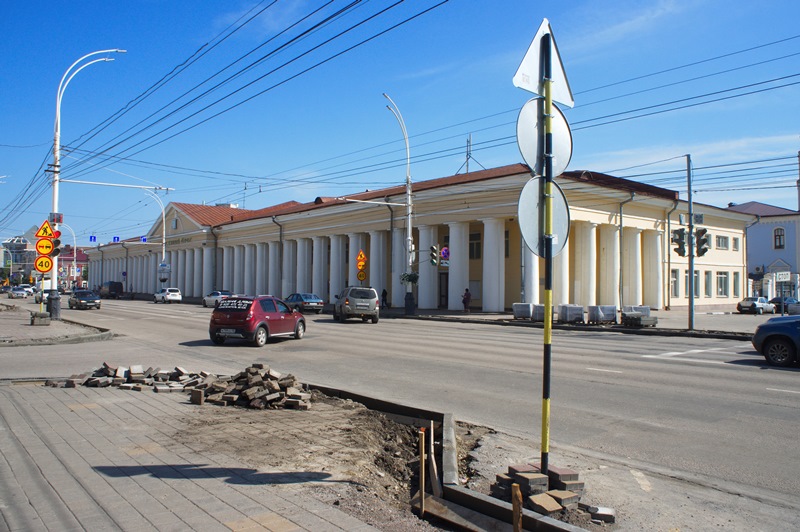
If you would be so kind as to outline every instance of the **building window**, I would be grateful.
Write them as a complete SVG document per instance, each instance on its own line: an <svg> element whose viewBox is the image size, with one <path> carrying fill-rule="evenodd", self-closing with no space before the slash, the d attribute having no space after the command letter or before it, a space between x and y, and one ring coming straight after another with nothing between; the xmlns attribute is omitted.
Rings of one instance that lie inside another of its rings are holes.
<svg viewBox="0 0 800 532"><path fill-rule="evenodd" d="M675 298L679 297L680 292L679 289L679 269L672 269L670 275L670 289L671 297Z"/></svg>
<svg viewBox="0 0 800 532"><path fill-rule="evenodd" d="M783 228L776 228L774 231L774 249L785 249L785 232Z"/></svg>
<svg viewBox="0 0 800 532"><path fill-rule="evenodd" d="M710 271L705 271L704 274L705 278L704 287L704 296L708 298L713 297L712 272Z"/></svg>
<svg viewBox="0 0 800 532"><path fill-rule="evenodd" d="M474 260L481 259L482 256L481 251L481 233L470 233L469 238L469 259Z"/></svg>
<svg viewBox="0 0 800 532"><path fill-rule="evenodd" d="M734 298L739 298L740 296L740 272L733 272L733 294Z"/></svg>
<svg viewBox="0 0 800 532"><path fill-rule="evenodd" d="M717 272L717 297L729 297L729 277L728 272Z"/></svg>
<svg viewBox="0 0 800 532"><path fill-rule="evenodd" d="M735 251L739 251L739 245L740 239L737 237L733 237L732 242L732 250Z"/></svg>
<svg viewBox="0 0 800 532"><path fill-rule="evenodd" d="M694 283L693 289L695 298L699 298L700 282L700 272L697 270L695 270L693 283ZM689 286L688 270L684 270L684 275L685 286L684 293L684 297L688 298L688 284Z"/></svg>
<svg viewBox="0 0 800 532"><path fill-rule="evenodd" d="M716 236L715 243L717 249L725 250L729 249L729 237L725 236Z"/></svg>
<svg viewBox="0 0 800 532"><path fill-rule="evenodd" d="M173 230L176 230L178 227L178 220L177 218L173 218L171 226Z"/></svg>

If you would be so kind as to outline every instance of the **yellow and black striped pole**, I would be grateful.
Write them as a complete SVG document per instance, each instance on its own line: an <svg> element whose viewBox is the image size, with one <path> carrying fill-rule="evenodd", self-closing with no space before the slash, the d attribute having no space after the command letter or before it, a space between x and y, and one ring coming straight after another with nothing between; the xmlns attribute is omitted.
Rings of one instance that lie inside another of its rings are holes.
<svg viewBox="0 0 800 532"><path fill-rule="evenodd" d="M552 116L552 78L551 35L548 33L543 36L541 44L542 48L540 56L543 64L544 106L543 114L545 135L544 150L544 176L545 180L544 195L544 255L545 263L544 296L544 334L543 357L542 417L541 446L541 472L547 475L549 464L550 402L550 381L552 349L553 291L553 170L552 159L553 155Z"/></svg>

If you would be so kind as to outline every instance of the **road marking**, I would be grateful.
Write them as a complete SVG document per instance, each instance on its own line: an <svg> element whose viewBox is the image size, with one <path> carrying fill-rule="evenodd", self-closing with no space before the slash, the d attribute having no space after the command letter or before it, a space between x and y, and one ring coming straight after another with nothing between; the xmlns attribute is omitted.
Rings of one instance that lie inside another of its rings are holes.
<svg viewBox="0 0 800 532"><path fill-rule="evenodd" d="M639 485L642 490L646 492L649 492L653 489L649 481L642 472L635 470L629 470Z"/></svg>
<svg viewBox="0 0 800 532"><path fill-rule="evenodd" d="M586 368L587 370L594 371L604 372L613 373L622 373L622 371L610 370L606 369L594 368Z"/></svg>
<svg viewBox="0 0 800 532"><path fill-rule="evenodd" d="M800 394L800 391L788 390L780 389L766 388L766 390L770 391L774 391L787 393Z"/></svg>
<svg viewBox="0 0 800 532"><path fill-rule="evenodd" d="M668 360L692 362L711 364L727 364L727 362L722 361L701 359L689 357L685 357L684 355L689 355L709 352L729 350L731 348L725 347L718 347L720 348L696 349L679 352L668 352L652 355L642 355L642 358L650 358Z"/></svg>

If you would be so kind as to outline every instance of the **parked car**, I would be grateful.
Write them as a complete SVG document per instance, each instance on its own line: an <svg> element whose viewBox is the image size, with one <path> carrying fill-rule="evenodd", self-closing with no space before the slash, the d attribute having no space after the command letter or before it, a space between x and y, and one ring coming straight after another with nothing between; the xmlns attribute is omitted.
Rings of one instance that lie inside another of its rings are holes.
<svg viewBox="0 0 800 532"><path fill-rule="evenodd" d="M291 308L283 301L273 296L233 296L221 300L212 313L209 326L209 334L211 341L215 344L220 345L230 338L244 339L259 347L263 346L273 337L292 336L296 339L302 339L306 330L306 322L302 314Z"/></svg>
<svg viewBox="0 0 800 532"><path fill-rule="evenodd" d="M364 322L371 320L373 324L378 323L379 319L379 301L377 292L374 288L368 287L356 287L352 286L344 289L340 294L336 296L336 301L334 307L334 318L343 323L350 317L360 317Z"/></svg>
<svg viewBox="0 0 800 532"><path fill-rule="evenodd" d="M154 294L154 303L170 303L170 304L174 302L179 303L182 301L182 294L178 288L171 287L169 288L163 288L158 292Z"/></svg>
<svg viewBox="0 0 800 532"><path fill-rule="evenodd" d="M121 282L108 281L103 283L101 287L98 295L102 298L111 299L119 299L123 296L124 292L123 286Z"/></svg>
<svg viewBox="0 0 800 532"><path fill-rule="evenodd" d="M34 291L35 291L33 286L29 284L20 284L19 287L25 290L28 294L30 296L34 295Z"/></svg>
<svg viewBox="0 0 800 532"><path fill-rule="evenodd" d="M764 297L748 297L737 303L737 311L740 313L752 313L757 314L770 313L775 314L775 306Z"/></svg>
<svg viewBox="0 0 800 532"><path fill-rule="evenodd" d="M24 299L28 298L29 294L25 289L18 286L14 286L8 293L8 298L15 299Z"/></svg>
<svg viewBox="0 0 800 532"><path fill-rule="evenodd" d="M68 305L70 309L87 309L91 308L100 309L101 305L100 297L92 291L86 290L74 290L71 294L68 300Z"/></svg>
<svg viewBox="0 0 800 532"><path fill-rule="evenodd" d="M221 300L234 295L229 291L222 290L218 291L214 291L203 297L202 303L203 307L213 306L216 307Z"/></svg>
<svg viewBox="0 0 800 532"><path fill-rule="evenodd" d="M8 285L0 285L0 293L8 293L12 288L12 286Z"/></svg>
<svg viewBox="0 0 800 532"><path fill-rule="evenodd" d="M797 304L800 303L796 298L792 297L776 297L768 301L775 306L775 311L785 313L789 311L789 305Z"/></svg>
<svg viewBox="0 0 800 532"><path fill-rule="evenodd" d="M294 293L284 300L292 308L296 309L302 313L309 312L313 312L318 314L322 312L324 304L323 300L315 294L307 293Z"/></svg>
<svg viewBox="0 0 800 532"><path fill-rule="evenodd" d="M780 367L788 367L797 361L797 354L800 347L800 316L774 317L757 327L752 338L752 343L755 349L761 353L769 364Z"/></svg>

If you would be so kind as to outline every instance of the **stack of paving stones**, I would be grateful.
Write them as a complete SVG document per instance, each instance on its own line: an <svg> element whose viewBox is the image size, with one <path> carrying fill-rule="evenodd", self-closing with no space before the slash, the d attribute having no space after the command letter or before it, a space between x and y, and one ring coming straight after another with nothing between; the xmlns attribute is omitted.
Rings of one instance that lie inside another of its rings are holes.
<svg viewBox="0 0 800 532"><path fill-rule="evenodd" d="M178 366L171 370L150 367L145 370L142 365L114 366L104 363L101 367L89 373L74 375L64 381L47 380L46 386L72 388L79 386L98 387L113 386L123 390L141 391L151 390L157 393L190 392L193 404L209 403L224 406L239 406L257 409L278 408L289 408L307 411L310 407L311 394L304 391L295 377L291 374L283 375L264 364L254 364L235 375L217 375L202 371L196 374Z"/></svg>
<svg viewBox="0 0 800 532"><path fill-rule="evenodd" d="M573 470L549 465L547 474L541 474L540 463L526 464L510 465L506 474L497 474L495 483L491 485L491 495L507 502L511 502L513 483L518 484L526 507L538 513L545 515L550 515L567 510L574 510L589 513L593 521L597 523L615 523L615 511L610 508L592 506L581 503L580 499L584 491L584 482L579 480L579 474Z"/></svg>

